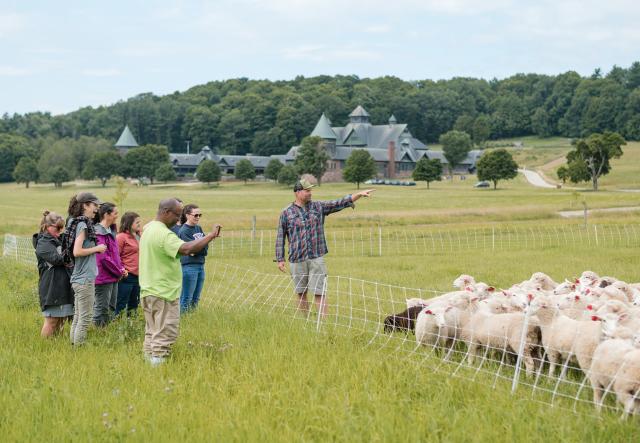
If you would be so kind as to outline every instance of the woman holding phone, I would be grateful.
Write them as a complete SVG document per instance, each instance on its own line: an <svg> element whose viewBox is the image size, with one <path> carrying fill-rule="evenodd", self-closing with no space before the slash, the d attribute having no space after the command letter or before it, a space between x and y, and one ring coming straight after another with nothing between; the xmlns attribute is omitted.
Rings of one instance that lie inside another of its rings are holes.
<svg viewBox="0 0 640 443"><path fill-rule="evenodd" d="M203 286L205 275L204 266L206 257L208 253L208 245L198 253L181 257L181 261L183 277L182 290L180 301L180 310L182 314L196 308L198 304ZM181 226L177 236L184 241L188 242L199 239L205 236L200 224L202 212L198 206L194 204L188 204L184 206L181 218Z"/></svg>

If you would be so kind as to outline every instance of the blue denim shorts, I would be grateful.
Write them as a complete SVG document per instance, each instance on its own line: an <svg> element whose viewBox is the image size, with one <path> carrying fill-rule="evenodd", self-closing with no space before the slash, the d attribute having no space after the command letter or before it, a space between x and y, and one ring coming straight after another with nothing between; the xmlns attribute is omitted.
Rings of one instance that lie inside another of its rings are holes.
<svg viewBox="0 0 640 443"><path fill-rule="evenodd" d="M66 305L54 306L50 306L45 309L42 313L44 317L48 317L59 318L73 316L74 314L74 308L72 304L64 304Z"/></svg>

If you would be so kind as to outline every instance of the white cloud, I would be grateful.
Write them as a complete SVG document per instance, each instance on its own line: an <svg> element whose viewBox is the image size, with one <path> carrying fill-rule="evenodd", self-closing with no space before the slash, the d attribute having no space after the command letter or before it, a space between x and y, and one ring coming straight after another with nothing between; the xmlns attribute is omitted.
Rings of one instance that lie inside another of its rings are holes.
<svg viewBox="0 0 640 443"><path fill-rule="evenodd" d="M14 13L0 13L0 37L10 36L18 33L25 29L27 24L27 20L26 16L20 14Z"/></svg>
<svg viewBox="0 0 640 443"><path fill-rule="evenodd" d="M114 68L98 69L85 69L81 71L82 75L93 77L111 77L118 76L122 74L120 70Z"/></svg>
<svg viewBox="0 0 640 443"><path fill-rule="evenodd" d="M371 33L386 33L391 31L391 27L389 25L383 24L381 25L372 25L364 28L364 32Z"/></svg>
<svg viewBox="0 0 640 443"><path fill-rule="evenodd" d="M363 61L378 60L382 58L382 54L372 50L360 48L356 46L348 45L343 47L333 48L323 45L302 45L294 47L287 48L282 51L284 57L290 59L303 60L315 62L324 62L337 59L342 60L352 60Z"/></svg>
<svg viewBox="0 0 640 443"><path fill-rule="evenodd" d="M33 71L29 69L12 66L0 66L0 76L9 77L18 77L25 76L33 74Z"/></svg>

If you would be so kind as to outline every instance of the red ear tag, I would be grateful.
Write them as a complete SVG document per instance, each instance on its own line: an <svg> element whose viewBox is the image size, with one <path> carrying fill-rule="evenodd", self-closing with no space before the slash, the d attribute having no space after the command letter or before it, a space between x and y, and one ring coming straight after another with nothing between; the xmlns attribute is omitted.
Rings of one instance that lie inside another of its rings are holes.
<svg viewBox="0 0 640 443"><path fill-rule="evenodd" d="M594 316L591 317L591 320L594 321L599 321L599 317L594 315Z"/></svg>
<svg viewBox="0 0 640 443"><path fill-rule="evenodd" d="M493 287L489 287L487 290L490 292L494 292L495 290L495 288Z"/></svg>
<svg viewBox="0 0 640 443"><path fill-rule="evenodd" d="M593 306L590 304L591 305L587 305L586 309L589 310L593 310Z"/></svg>
<svg viewBox="0 0 640 443"><path fill-rule="evenodd" d="M587 295L591 293L591 289L587 289L585 292Z"/></svg>
<svg viewBox="0 0 640 443"><path fill-rule="evenodd" d="M530 303L533 299L533 296L530 292L528 295L527 293L527 298Z"/></svg>
<svg viewBox="0 0 640 443"><path fill-rule="evenodd" d="M426 310L425 313L426 314L432 315L434 313L430 310Z"/></svg>
<svg viewBox="0 0 640 443"><path fill-rule="evenodd" d="M576 295L575 298L576 301L579 301L580 300L580 296L578 295Z"/></svg>
<svg viewBox="0 0 640 443"><path fill-rule="evenodd" d="M581 283L580 282L579 279L576 279L575 282L577 284Z"/></svg>

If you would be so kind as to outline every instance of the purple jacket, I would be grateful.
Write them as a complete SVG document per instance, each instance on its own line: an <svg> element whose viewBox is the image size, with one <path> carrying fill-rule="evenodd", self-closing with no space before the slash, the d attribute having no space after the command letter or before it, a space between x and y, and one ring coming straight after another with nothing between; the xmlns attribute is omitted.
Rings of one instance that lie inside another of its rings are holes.
<svg viewBox="0 0 640 443"><path fill-rule="evenodd" d="M116 224L110 226L111 232L107 231L100 223L94 224L98 244L103 244L107 246L106 252L96 254L98 273L95 282L96 285L114 283L120 280L123 276L124 268L119 255L118 246L116 240Z"/></svg>

